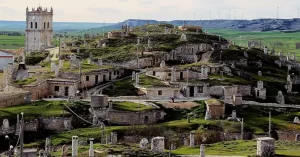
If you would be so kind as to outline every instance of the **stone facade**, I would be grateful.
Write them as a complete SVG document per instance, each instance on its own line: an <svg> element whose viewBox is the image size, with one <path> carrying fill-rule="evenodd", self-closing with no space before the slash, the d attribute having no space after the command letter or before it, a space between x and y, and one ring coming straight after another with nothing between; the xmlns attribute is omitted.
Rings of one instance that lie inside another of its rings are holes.
<svg viewBox="0 0 300 157"><path fill-rule="evenodd" d="M38 120L39 124L39 128L46 130L55 131L62 131L71 130L72 128L71 121L73 120L70 118L50 118L40 117Z"/></svg>
<svg viewBox="0 0 300 157"><path fill-rule="evenodd" d="M192 70L185 69L167 68L148 68L146 74L146 75L155 77L162 80L166 81L166 80L170 81L171 80L173 82L172 80L180 81L191 80L201 80L206 79L208 78L208 74L209 68L205 66L202 66L201 68L201 72L196 71Z"/></svg>
<svg viewBox="0 0 300 157"><path fill-rule="evenodd" d="M257 141L257 156L266 157L270 157L275 155L275 139L267 137L263 138L258 138Z"/></svg>
<svg viewBox="0 0 300 157"><path fill-rule="evenodd" d="M165 144L164 137L154 137L156 138L152 138L151 141L151 151L156 152L164 152L165 148Z"/></svg>
<svg viewBox="0 0 300 157"><path fill-rule="evenodd" d="M31 99L31 94L29 92L23 91L14 91L12 92L0 92L0 108L11 106L24 104L29 103L30 103Z"/></svg>
<svg viewBox="0 0 300 157"><path fill-rule="evenodd" d="M160 87L146 88L138 87L139 89L145 93L146 93L146 97L152 99L163 99L172 97L177 98L181 97L180 96L180 88L172 87Z"/></svg>
<svg viewBox="0 0 300 157"><path fill-rule="evenodd" d="M110 123L124 125L132 125L151 124L155 123L160 120L164 119L165 114L164 112L159 110L145 111L137 112L123 111L104 109L96 109L94 112L97 117L99 118L108 120Z"/></svg>
<svg viewBox="0 0 300 157"><path fill-rule="evenodd" d="M26 13L26 27L25 40L26 38L25 45L25 50L26 52L39 51L44 51L47 47L51 47L52 46L53 36L53 25L52 27L53 19L53 11L52 7L48 12L48 8L43 9L42 7L33 8L30 12L27 6Z"/></svg>
<svg viewBox="0 0 300 157"><path fill-rule="evenodd" d="M198 56L197 53L201 52L205 52L210 50L212 49L212 45L201 43L203 44L189 44L177 47L176 49L170 52L170 56L171 60L181 60L185 62L192 63L196 62L195 61L195 56ZM196 57L198 58L200 57Z"/></svg>
<svg viewBox="0 0 300 157"><path fill-rule="evenodd" d="M225 104L222 102L215 100L207 100L209 101L205 101L207 110L209 112L212 119L218 119L225 118Z"/></svg>
<svg viewBox="0 0 300 157"><path fill-rule="evenodd" d="M78 81L73 80L59 79L49 79L48 81L48 85L49 95L51 95L55 97L75 97L78 89L78 84L77 86Z"/></svg>
<svg viewBox="0 0 300 157"><path fill-rule="evenodd" d="M14 55L10 52L2 50L0 52L0 72L2 72L6 66L12 63L14 63Z"/></svg>

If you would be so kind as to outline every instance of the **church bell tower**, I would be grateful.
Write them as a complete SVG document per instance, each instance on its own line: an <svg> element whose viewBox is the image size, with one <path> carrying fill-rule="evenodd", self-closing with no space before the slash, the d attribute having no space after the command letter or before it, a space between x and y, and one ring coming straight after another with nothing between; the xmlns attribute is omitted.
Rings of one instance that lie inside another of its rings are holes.
<svg viewBox="0 0 300 157"><path fill-rule="evenodd" d="M26 17L25 44L25 51L28 52L39 51L39 52L43 51L47 48L51 47L52 46L53 36L53 11L52 6L49 12L47 8L44 8L44 9L40 6L35 9L34 7L30 12L27 6L26 11Z"/></svg>

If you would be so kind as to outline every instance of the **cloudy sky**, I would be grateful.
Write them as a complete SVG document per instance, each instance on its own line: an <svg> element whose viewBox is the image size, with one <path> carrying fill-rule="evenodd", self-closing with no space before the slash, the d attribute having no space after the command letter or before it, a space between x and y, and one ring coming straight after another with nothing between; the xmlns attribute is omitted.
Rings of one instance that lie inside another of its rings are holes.
<svg viewBox="0 0 300 157"><path fill-rule="evenodd" d="M279 7L279 18L294 18L298 16L298 7L300 10L300 0L85 0L81 1L77 0L0 0L0 20L25 20L25 9L28 5L29 8L36 7L40 4L42 7L53 7L54 11L54 21L95 22L120 22L130 18L131 19L144 19L167 20L194 20L194 12L196 20L203 19L219 19L219 13L222 19L229 18L229 11L230 13L231 19L241 19L243 14L244 19L265 18L277 18L277 7Z"/></svg>

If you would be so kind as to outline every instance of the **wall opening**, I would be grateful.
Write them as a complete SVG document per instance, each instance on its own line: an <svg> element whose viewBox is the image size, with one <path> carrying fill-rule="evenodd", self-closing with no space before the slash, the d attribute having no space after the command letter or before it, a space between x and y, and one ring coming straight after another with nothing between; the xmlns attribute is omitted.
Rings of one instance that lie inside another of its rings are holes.
<svg viewBox="0 0 300 157"><path fill-rule="evenodd" d="M35 23L35 29L37 29L38 28L37 23L36 21Z"/></svg>

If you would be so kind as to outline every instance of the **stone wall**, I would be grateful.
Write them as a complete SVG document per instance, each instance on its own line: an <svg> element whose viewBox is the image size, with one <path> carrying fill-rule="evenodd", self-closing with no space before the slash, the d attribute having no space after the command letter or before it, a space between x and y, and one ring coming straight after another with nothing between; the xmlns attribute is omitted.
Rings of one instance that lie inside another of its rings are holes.
<svg viewBox="0 0 300 157"><path fill-rule="evenodd" d="M32 94L31 97L32 95L32 100L38 100L42 98L44 98L44 97L49 95L49 86L47 80L45 80L35 85L26 85L22 87L22 89L28 91Z"/></svg>
<svg viewBox="0 0 300 157"><path fill-rule="evenodd" d="M181 97L180 96L180 89L178 88L145 88L147 89L143 89L141 90L145 92L147 97L151 99L163 99L172 97L177 98Z"/></svg>
<svg viewBox="0 0 300 157"><path fill-rule="evenodd" d="M181 46L178 47L174 50L170 52L171 56L173 57L172 60L183 60L183 61L192 63L195 62L195 55L200 52L205 52L212 49L212 45L201 43L203 44L188 44ZM198 58L200 57L198 56L197 56Z"/></svg>
<svg viewBox="0 0 300 157"><path fill-rule="evenodd" d="M98 117L102 119L107 119L110 123L124 125L144 124L151 124L155 123L160 120L164 119L165 113L162 111L158 110L146 111L138 112L122 111L103 109L98 109L100 110L96 110L95 113L97 116Z"/></svg>
<svg viewBox="0 0 300 157"><path fill-rule="evenodd" d="M44 129L42 130L59 131L63 131L70 130L72 129L72 125L71 124L72 118L63 118L59 117L55 118L54 117L50 118L40 117L38 120L39 124L39 128Z"/></svg>
<svg viewBox="0 0 300 157"><path fill-rule="evenodd" d="M22 92L23 93L8 92L4 92L8 95L4 97L6 98L1 99L0 97L0 108L11 106L25 104L30 102L31 100L30 95L31 97L30 93ZM0 94L3 94L1 91Z"/></svg>
<svg viewBox="0 0 300 157"><path fill-rule="evenodd" d="M139 61L140 68L142 68L151 67L151 66L159 64L161 61L161 59L160 58L156 58L154 59L151 57L147 58L140 58ZM121 67L130 69L134 69L137 68L137 59L132 60L127 62L121 63L105 63L105 64L113 66Z"/></svg>
<svg viewBox="0 0 300 157"><path fill-rule="evenodd" d="M120 69L116 70L105 70L97 72L87 73L82 75L81 78L81 83L79 87L82 88L86 88L92 87L98 84L103 82L108 81L114 80L123 76L124 74L124 69Z"/></svg>
<svg viewBox="0 0 300 157"><path fill-rule="evenodd" d="M223 94L222 86L213 86L208 88L209 95L214 96L222 96Z"/></svg>
<svg viewBox="0 0 300 157"><path fill-rule="evenodd" d="M55 97L69 97L67 96L75 97L77 90L78 90L77 83L78 82L70 80L60 81L50 80L48 81L49 87L49 95L53 95Z"/></svg>

